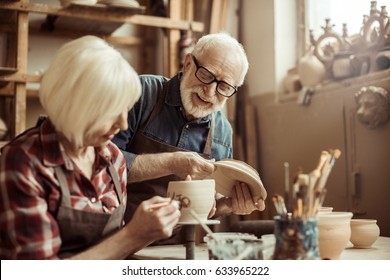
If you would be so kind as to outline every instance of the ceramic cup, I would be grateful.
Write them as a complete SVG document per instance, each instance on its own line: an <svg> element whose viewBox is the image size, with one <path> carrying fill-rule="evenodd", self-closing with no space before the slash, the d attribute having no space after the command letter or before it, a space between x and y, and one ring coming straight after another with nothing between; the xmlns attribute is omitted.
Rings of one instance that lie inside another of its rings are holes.
<svg viewBox="0 0 390 280"><path fill-rule="evenodd" d="M192 215L189 210L191 209L196 212L202 221L207 221L210 212L213 206L215 199L215 181L212 179L207 179L203 180L179 181L173 181L169 182L167 192L167 196L171 198L180 202L181 212L181 216L179 222L184 223L190 223L197 224L198 222Z"/></svg>
<svg viewBox="0 0 390 280"><path fill-rule="evenodd" d="M335 212L323 213L319 212L317 216L318 218L318 234L319 251L321 259L340 259L341 254L347 245L351 235L351 230L350 223L352 216L352 212Z"/></svg>
<svg viewBox="0 0 390 280"><path fill-rule="evenodd" d="M206 243L208 248L208 254L210 260L232 260L236 259L249 260L258 260L263 259L263 241L257 238L255 235L246 233L234 232L222 232L218 233L214 233L215 239L208 235L203 238Z"/></svg>
<svg viewBox="0 0 390 280"><path fill-rule="evenodd" d="M378 238L380 234L380 230L377 224L377 220L373 219L351 219L351 235L350 240L352 244L353 244L355 248L370 248L373 244Z"/></svg>

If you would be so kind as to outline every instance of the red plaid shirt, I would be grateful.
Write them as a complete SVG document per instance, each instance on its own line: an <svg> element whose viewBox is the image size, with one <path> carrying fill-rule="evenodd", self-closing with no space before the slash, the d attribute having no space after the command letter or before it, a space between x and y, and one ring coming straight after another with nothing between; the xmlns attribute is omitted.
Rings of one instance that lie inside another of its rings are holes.
<svg viewBox="0 0 390 280"><path fill-rule="evenodd" d="M87 179L73 162L61 153L55 130L50 121L46 119L40 127L30 129L3 148L0 158L0 259L56 259L61 245L61 238L55 214L60 204L60 194L59 183L55 175L55 166L62 166L70 189L72 208L96 212L110 212L118 206L119 202L111 176L108 170L108 161L111 161L119 176L125 204L127 198L126 185L127 177L125 160L121 152L113 143L101 148L96 148L97 156L94 165L92 179Z"/></svg>

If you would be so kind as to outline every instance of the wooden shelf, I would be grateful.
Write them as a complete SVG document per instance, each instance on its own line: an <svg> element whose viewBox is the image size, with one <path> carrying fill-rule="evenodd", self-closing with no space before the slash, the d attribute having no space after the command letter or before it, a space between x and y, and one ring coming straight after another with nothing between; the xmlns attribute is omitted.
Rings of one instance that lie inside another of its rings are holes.
<svg viewBox="0 0 390 280"><path fill-rule="evenodd" d="M0 2L0 8L2 9L15 10L23 12L30 12L75 18L91 20L95 20L103 22L111 22L128 23L147 26L183 30L190 30L191 28L195 32L204 32L204 24L200 22L196 22L185 20L178 20L162 17L143 15L140 14L145 12L145 7L134 8L93 5L70 5L64 8L59 6L27 3L23 4L18 2Z"/></svg>
<svg viewBox="0 0 390 280"><path fill-rule="evenodd" d="M58 36L76 38L89 34L99 36L111 43L142 46L152 39L150 35L144 38L117 36L112 34L122 25L129 24L166 29L167 45L168 68L165 75L170 76L178 72L178 53L177 46L180 39L180 30L191 30L195 32L204 32L204 23L190 20L182 20L180 13L182 6L181 0L169 0L168 17L161 17L144 15L147 7L127 7L117 6L72 4L65 7L49 4L30 3L29 0L18 1L12 0L0 0L0 32L7 33L7 50L5 67L0 67L0 94L1 100L5 102L3 108L7 108L6 112L2 111L0 115L4 115L9 131L8 135L11 139L26 129L26 117L27 97L38 97L38 90L29 88L29 83L40 83L41 75L32 75L27 73L29 33L40 33L51 36Z"/></svg>

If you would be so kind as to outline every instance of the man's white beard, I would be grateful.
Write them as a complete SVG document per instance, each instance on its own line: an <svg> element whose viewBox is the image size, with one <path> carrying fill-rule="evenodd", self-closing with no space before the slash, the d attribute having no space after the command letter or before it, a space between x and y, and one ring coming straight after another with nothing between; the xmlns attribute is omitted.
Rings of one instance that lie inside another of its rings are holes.
<svg viewBox="0 0 390 280"><path fill-rule="evenodd" d="M222 110L223 107L226 101L226 99L220 102L215 94L211 99L205 99L203 90L201 86L197 87L190 88L186 88L186 82L183 76L180 87L181 91L181 98L183 105L185 111L187 115L190 115L195 118L202 118L214 112ZM213 103L211 107L207 109L202 108L204 107L199 107L193 104L192 99L192 94L196 94L211 103Z"/></svg>

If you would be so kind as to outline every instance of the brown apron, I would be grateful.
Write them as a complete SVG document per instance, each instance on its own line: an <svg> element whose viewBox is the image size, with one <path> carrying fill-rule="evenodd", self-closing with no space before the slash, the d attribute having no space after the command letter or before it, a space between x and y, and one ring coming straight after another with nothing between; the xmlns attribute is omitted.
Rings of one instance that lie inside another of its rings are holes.
<svg viewBox="0 0 390 280"><path fill-rule="evenodd" d="M128 184L127 188L128 194L127 206L124 219L127 223L130 220L139 204L143 201L157 195L164 197L167 197L167 190L168 182L173 181L184 180L174 175L166 176L150 180ZM128 146L127 151L136 154L145 154L184 151L189 151L184 149L157 141L149 137L145 136L144 131L147 126L157 117L165 103L165 100L167 95L168 83L164 84L163 91L148 120L136 133L130 145ZM214 128L214 116L213 114L208 135L204 149L202 154L199 154L203 157L209 159L210 157ZM181 243L180 239L172 242L168 241L160 244L174 244Z"/></svg>
<svg viewBox="0 0 390 280"><path fill-rule="evenodd" d="M58 255L62 258L71 256L97 243L123 226L123 219L125 208L123 202L123 196L119 181L119 176L110 161L108 168L112 178L119 201L119 206L110 213L100 213L78 210L71 207L71 201L69 187L67 181L61 168L59 167L55 168L56 175L59 181L62 196L57 215L57 220L59 225L62 244Z"/></svg>

